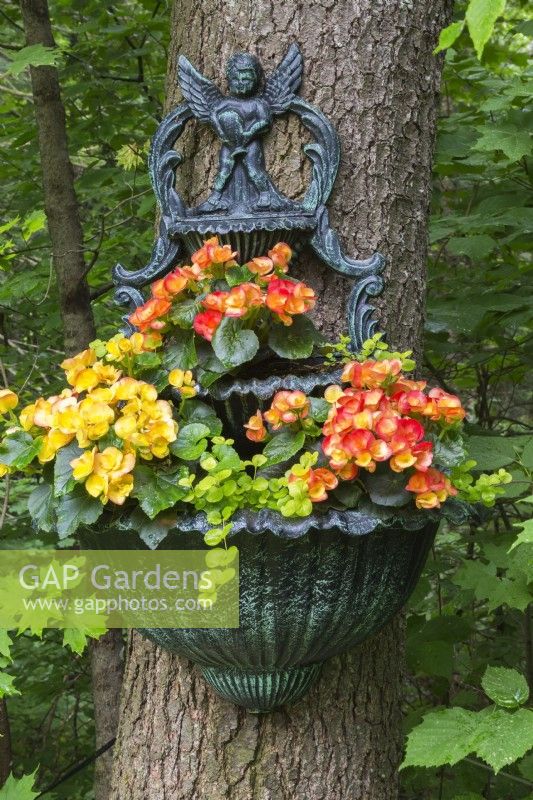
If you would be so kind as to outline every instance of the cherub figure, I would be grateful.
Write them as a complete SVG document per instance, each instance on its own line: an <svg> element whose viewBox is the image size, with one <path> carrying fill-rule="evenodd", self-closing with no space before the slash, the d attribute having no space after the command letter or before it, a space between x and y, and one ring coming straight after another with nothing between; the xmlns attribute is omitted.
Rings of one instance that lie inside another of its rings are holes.
<svg viewBox="0 0 533 800"><path fill-rule="evenodd" d="M294 43L276 70L267 78L262 94L263 70L256 56L239 52L229 59L226 70L229 96L224 96L213 82L201 75L183 55L179 60L179 81L183 94L195 117L202 122L209 123L222 141L218 173L210 197L194 211L201 214L232 211L276 211L294 207L294 203L280 193L274 186L266 170L262 143L262 139L272 126L273 117L287 111L301 82L303 64L300 50Z"/></svg>

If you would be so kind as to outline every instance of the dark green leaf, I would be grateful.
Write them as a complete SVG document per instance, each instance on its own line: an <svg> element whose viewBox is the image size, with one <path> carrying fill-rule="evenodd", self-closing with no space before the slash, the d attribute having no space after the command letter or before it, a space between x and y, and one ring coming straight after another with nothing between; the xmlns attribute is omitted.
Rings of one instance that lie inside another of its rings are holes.
<svg viewBox="0 0 533 800"><path fill-rule="evenodd" d="M54 465L54 493L57 498L71 491L77 483L72 476L73 469L70 464L70 462L81 455L83 451L76 443L72 443L58 450Z"/></svg>
<svg viewBox="0 0 533 800"><path fill-rule="evenodd" d="M413 500L413 494L404 490L407 482L406 476L402 473L396 473L388 468L382 471L378 469L375 473L364 473L361 478L369 494L371 500L378 505L393 507L400 507L405 505Z"/></svg>
<svg viewBox="0 0 533 800"><path fill-rule="evenodd" d="M28 510L34 524L38 530L49 532L53 530L55 525L55 506L53 490L52 486L47 483L41 483L33 490L28 499Z"/></svg>
<svg viewBox="0 0 533 800"><path fill-rule="evenodd" d="M134 471L134 488L131 495L138 499L141 507L151 520L160 512L173 506L188 493L188 489L178 485L178 481L187 476L187 470L184 466L172 472L166 472L158 470L151 466L138 465Z"/></svg>
<svg viewBox="0 0 533 800"><path fill-rule="evenodd" d="M286 326L277 323L273 324L269 334L268 344L273 351L282 358L293 359L301 359L309 357L313 353L314 345L322 339L311 320L304 315L294 316L292 325Z"/></svg>
<svg viewBox="0 0 533 800"><path fill-rule="evenodd" d="M305 435L303 431L296 432L289 430L285 430L273 437L271 441L265 445L263 452L268 459L267 467L282 462L287 461L303 448L305 441Z"/></svg>
<svg viewBox="0 0 533 800"><path fill-rule="evenodd" d="M172 337L171 342L164 350L162 362L164 367L169 371L176 369L180 369L185 370L192 369L197 365L198 361L195 346L194 335L194 331L183 331L175 331Z"/></svg>
<svg viewBox="0 0 533 800"><path fill-rule="evenodd" d="M42 441L42 436L35 439L28 433L22 431L18 431L5 437L0 447L0 463L4 464L17 470L23 469L29 465L37 455L40 449Z"/></svg>
<svg viewBox="0 0 533 800"><path fill-rule="evenodd" d="M194 319L201 307L197 299L190 299L188 300L184 300L175 304L172 309L169 316L172 321L181 328L186 329L191 329L193 324Z"/></svg>
<svg viewBox="0 0 533 800"><path fill-rule="evenodd" d="M259 341L254 331L243 329L240 320L231 318L224 318L218 327L212 339L212 346L217 357L227 368L231 369L249 361L255 356L259 348Z"/></svg>
<svg viewBox="0 0 533 800"><path fill-rule="evenodd" d="M184 460L193 461L198 460L207 447L207 437L211 431L208 426L199 422L195 422L183 426L179 431L176 439L170 446L171 452L177 457Z"/></svg>
<svg viewBox="0 0 533 800"><path fill-rule="evenodd" d="M64 539L74 534L78 529L84 525L91 525L99 518L103 511L103 505L100 500L92 497L87 493L83 487L78 487L70 494L61 496L57 506L57 532L60 539Z"/></svg>

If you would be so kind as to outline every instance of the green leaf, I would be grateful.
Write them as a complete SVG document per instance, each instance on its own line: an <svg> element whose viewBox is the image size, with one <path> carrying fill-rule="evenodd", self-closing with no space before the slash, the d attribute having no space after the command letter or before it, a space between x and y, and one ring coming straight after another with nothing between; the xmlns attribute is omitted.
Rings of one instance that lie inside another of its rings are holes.
<svg viewBox="0 0 533 800"><path fill-rule="evenodd" d="M527 441L521 454L520 455L520 460L523 465L524 466L529 469L533 469L533 436L527 440Z"/></svg>
<svg viewBox="0 0 533 800"><path fill-rule="evenodd" d="M478 757L485 761L497 773L505 766L512 764L526 754L533 746L533 710L522 708L514 712L509 712L497 707L492 707L482 712L477 716L481 717L474 741L473 749Z"/></svg>
<svg viewBox="0 0 533 800"><path fill-rule="evenodd" d="M325 422L329 413L331 406L327 401L322 398L309 397L310 405L311 415L315 421L321 423Z"/></svg>
<svg viewBox="0 0 533 800"><path fill-rule="evenodd" d="M1 698L7 695L11 695L20 694L20 692L15 688L14 683L15 678L7 673L0 670L0 698ZM0 797L1 799L1 792Z"/></svg>
<svg viewBox="0 0 533 800"><path fill-rule="evenodd" d="M476 470L483 471L492 471L506 466L512 463L516 458L516 451L521 449L521 445L525 443L523 437L479 436L471 436L466 439L465 444L465 448L469 459L471 458L477 462Z"/></svg>
<svg viewBox="0 0 533 800"><path fill-rule="evenodd" d="M76 443L72 443L58 450L55 460L54 467L54 494L57 498L69 492L75 487L76 483L72 476L73 469L70 465L70 462L81 455L83 451Z"/></svg>
<svg viewBox="0 0 533 800"><path fill-rule="evenodd" d="M480 259L484 258L494 251L498 245L496 240L491 236L483 234L469 236L451 237L446 245L448 252L454 255L465 255L473 259Z"/></svg>
<svg viewBox="0 0 533 800"><path fill-rule="evenodd" d="M473 740L477 727L476 713L457 707L436 710L425 715L422 722L412 730L408 737L405 757L400 770L410 766L429 767L435 767L447 764L453 765L470 754L473 749Z"/></svg>
<svg viewBox="0 0 533 800"><path fill-rule="evenodd" d="M521 523L522 531L511 546L508 552L510 552L518 546L522 544L533 544L533 519L529 519Z"/></svg>
<svg viewBox="0 0 533 800"><path fill-rule="evenodd" d="M140 508L136 508L129 516L121 521L121 527L126 530L132 530L137 532L142 541L151 549L156 549L160 543L164 540L170 531L176 527L177 521L177 515L171 511L167 511L158 515L152 521Z"/></svg>
<svg viewBox="0 0 533 800"><path fill-rule="evenodd" d="M183 417L186 422L201 422L209 428L209 434L212 436L217 436L221 434L222 430L222 422L216 415L212 407L203 402L196 399L192 399L185 404L182 413Z"/></svg>
<svg viewBox="0 0 533 800"><path fill-rule="evenodd" d="M37 455L40 449L42 440L41 437L35 439L28 433L21 431L17 432L5 437L0 446L0 462L17 470L21 470L28 466Z"/></svg>
<svg viewBox="0 0 533 800"><path fill-rule="evenodd" d="M227 369L231 369L249 361L255 356L259 348L259 341L255 333L251 330L241 328L242 324L239 320L228 317L222 320L213 337L212 344L214 352Z"/></svg>
<svg viewBox="0 0 533 800"><path fill-rule="evenodd" d="M287 461L295 455L304 446L305 440L305 433L302 431L294 432L290 430L286 430L274 436L270 442L264 447L263 454L268 458L267 467L282 462Z"/></svg>
<svg viewBox="0 0 533 800"><path fill-rule="evenodd" d="M49 532L54 529L56 521L54 496L52 486L45 482L38 485L33 491L28 499L28 510L33 522L38 530Z"/></svg>
<svg viewBox="0 0 533 800"><path fill-rule="evenodd" d="M58 66L61 62L62 58L62 54L59 49L45 46L41 44L36 44L24 47L16 53L6 71L13 75L18 75L29 66Z"/></svg>
<svg viewBox="0 0 533 800"><path fill-rule="evenodd" d="M485 45L493 33L495 22L505 9L505 0L469 0L465 16L468 29L476 51L478 58L481 59Z"/></svg>
<svg viewBox="0 0 533 800"><path fill-rule="evenodd" d="M87 493L83 487L77 487L72 493L61 497L57 507L57 532L60 539L64 539L73 534L84 525L91 525L99 518L103 511L103 505L100 500L92 497Z"/></svg>
<svg viewBox="0 0 533 800"><path fill-rule="evenodd" d="M532 152L532 144L530 132L511 123L504 125L487 127L481 130L483 131L482 136L475 142L474 149L484 152L502 150L509 160L514 162L520 159L524 156L529 156Z"/></svg>
<svg viewBox="0 0 533 800"><path fill-rule="evenodd" d="M5 784L0 790L0 800L33 800L38 797L38 792L34 790L37 769L33 774L24 776L19 779L10 774Z"/></svg>
<svg viewBox="0 0 533 800"><path fill-rule="evenodd" d="M200 309L200 305L198 301L194 299L179 301L172 308L169 316L172 321L181 328L186 329L191 329L193 324L194 319Z"/></svg>
<svg viewBox="0 0 533 800"><path fill-rule="evenodd" d="M134 488L131 495L138 499L142 509L150 519L154 519L158 513L173 506L188 493L188 489L178 485L178 481L187 475L188 471L184 466L172 472L164 472L151 466L138 465L134 471Z"/></svg>
<svg viewBox="0 0 533 800"><path fill-rule="evenodd" d="M176 439L170 446L170 450L175 456L184 460L193 461L198 460L207 447L208 442L206 438L209 434L210 430L208 426L202 423L191 423L182 427L179 431Z"/></svg>
<svg viewBox="0 0 533 800"><path fill-rule="evenodd" d="M180 369L184 370L193 369L198 363L194 338L195 335L193 330L186 331L175 331L172 336L171 343L165 347L162 359L163 366L169 371L176 369Z"/></svg>
<svg viewBox="0 0 533 800"><path fill-rule="evenodd" d="M434 457L435 463L444 468L450 468L458 465L464 462L466 454L463 439L442 441L437 437L426 437L434 443Z"/></svg>
<svg viewBox="0 0 533 800"><path fill-rule="evenodd" d="M371 500L378 505L389 507L401 507L413 500L412 493L406 491L405 488L407 482L406 476L401 473L395 473L388 469L381 471L379 469L374 473L365 473L362 477L363 482L369 494Z"/></svg>
<svg viewBox="0 0 533 800"><path fill-rule="evenodd" d="M489 698L499 706L510 709L514 709L526 702L529 696L529 689L526 681L523 675L517 671L513 669L502 667L494 667L488 666L482 679L482 687Z"/></svg>
<svg viewBox="0 0 533 800"><path fill-rule="evenodd" d="M278 355L283 358L290 359L301 359L309 357L312 353L315 344L322 339L311 320L307 317L303 315L299 315L293 318L293 322L291 326L285 326L282 324L273 324L269 334L268 343L270 348Z"/></svg>
<svg viewBox="0 0 533 800"><path fill-rule="evenodd" d="M6 660L11 661L10 649L12 645L12 641L10 636L7 630L0 628L0 656L3 656Z"/></svg>
<svg viewBox="0 0 533 800"><path fill-rule="evenodd" d="M227 269L224 276L229 287L233 287L253 280L256 276L244 265L241 265Z"/></svg>
<svg viewBox="0 0 533 800"><path fill-rule="evenodd" d="M95 639L99 639L106 631L105 623L103 623L101 628L89 629L91 628L65 628L63 632L63 646L69 646L72 651L80 656L84 652L87 646L89 638Z"/></svg>
<svg viewBox="0 0 533 800"><path fill-rule="evenodd" d="M432 53L437 54L442 51L451 47L460 35L464 27L465 19L452 23L446 27L440 32L438 44Z"/></svg>

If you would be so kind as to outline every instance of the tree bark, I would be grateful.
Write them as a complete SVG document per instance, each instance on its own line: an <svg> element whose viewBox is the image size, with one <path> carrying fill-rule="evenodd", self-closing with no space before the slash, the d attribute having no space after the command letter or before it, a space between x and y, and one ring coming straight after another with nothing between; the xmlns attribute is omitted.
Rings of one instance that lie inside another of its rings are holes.
<svg viewBox="0 0 533 800"><path fill-rule="evenodd" d="M88 267L84 257L84 246L79 204L75 189L74 174L68 151L66 116L61 97L58 71L54 66L30 67L42 171L45 209L52 246L53 265L56 273L65 352L72 354L84 349L96 336L87 278ZM111 740L116 733L123 666L123 638L121 630L112 630L93 643L91 650L91 662L97 748ZM28 45L42 44L47 47L55 47L47 0L21 0L23 20ZM112 755L109 750L97 763L95 769L95 800L107 800L109 795Z"/></svg>
<svg viewBox="0 0 533 800"><path fill-rule="evenodd" d="M124 636L122 630L113 629L91 645L91 670L96 740L96 750L113 739L117 729L124 662ZM95 800L109 800L110 780L113 762L113 753L111 749L98 758L95 764L94 787Z"/></svg>
<svg viewBox="0 0 533 800"><path fill-rule="evenodd" d="M37 124L43 183L45 209L52 246L53 263L56 274L66 353L74 353L86 346L96 336L86 275L87 269L84 257L83 238L78 202L75 190L73 169L69 158L65 111L61 98L58 70L50 66L30 67L33 95ZM47 0L20 0L27 43L31 45L41 44L47 47L55 47Z"/></svg>
<svg viewBox="0 0 533 800"><path fill-rule="evenodd" d="M10 728L7 705L4 697L0 701L0 790L9 776L11 769L12 758Z"/></svg>
<svg viewBox="0 0 533 800"><path fill-rule="evenodd" d="M419 348L423 317L427 229L431 170L441 59L431 55L441 28L450 21L451 0L309 0L305 3L275 4L266 0L221 4L211 0L181 0L174 5L168 78L167 109L181 99L175 83L177 56L183 52L196 67L223 86L224 61L237 49L258 53L268 71L274 68L292 40L301 44L306 72L301 94L330 117L339 130L344 155L330 207L332 223L341 234L348 255L367 258L375 249L387 255L386 290L379 304L380 325L395 346ZM326 665L320 682L296 706L257 718L215 697L189 663L155 648L135 633L129 642L111 800L362 800L394 800L398 795L397 770L402 748L400 701L403 644L401 616L371 640ZM266 151L270 171L282 189L295 198L303 191L309 171L301 155L302 135L296 120L278 120ZM350 285L305 253L297 269L314 286L320 297L318 318L325 333L336 336L346 328L342 305ZM190 160L177 179L193 201L205 196L216 170L217 150L212 132L194 124L187 140L178 147Z"/></svg>

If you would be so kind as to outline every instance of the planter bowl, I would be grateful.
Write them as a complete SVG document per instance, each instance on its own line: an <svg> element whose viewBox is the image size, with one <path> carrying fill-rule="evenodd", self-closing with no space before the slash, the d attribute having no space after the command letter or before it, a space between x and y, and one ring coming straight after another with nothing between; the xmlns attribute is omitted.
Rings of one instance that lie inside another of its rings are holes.
<svg viewBox="0 0 533 800"><path fill-rule="evenodd" d="M350 648L372 635L398 612L414 589L436 532L437 524L413 515L415 531L398 524L387 528L374 517L358 511L330 511L299 520L286 520L275 512L266 510L258 513L242 512L236 515L231 542L239 548L240 568L240 627L235 629L142 629L142 633L163 648L190 659L199 665L207 682L223 697L253 712L267 712L301 697L316 679L325 660ZM179 521L180 536L164 542L165 547L196 549L200 547L200 534L209 527L201 514Z"/></svg>
<svg viewBox="0 0 533 800"><path fill-rule="evenodd" d="M246 438L244 424L259 410L263 411L268 408L275 393L280 390L303 391L309 396L322 397L327 387L339 381L343 369L335 366L317 369L317 360L300 363L301 374L295 374L295 362L280 361L266 362L274 373L266 377L222 378L205 390L200 390L200 397L211 405L223 424L223 430L235 440L238 451L245 456L260 449Z"/></svg>

